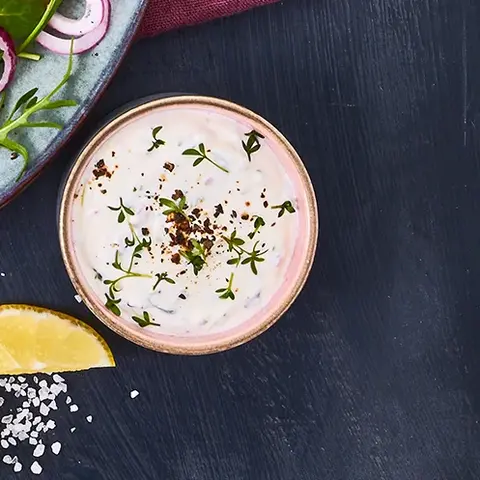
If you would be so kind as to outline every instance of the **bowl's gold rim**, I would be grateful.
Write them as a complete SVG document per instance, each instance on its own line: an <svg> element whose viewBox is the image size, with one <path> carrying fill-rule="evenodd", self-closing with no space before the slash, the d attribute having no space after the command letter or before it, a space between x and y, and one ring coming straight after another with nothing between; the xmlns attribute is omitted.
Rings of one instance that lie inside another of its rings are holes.
<svg viewBox="0 0 480 480"><path fill-rule="evenodd" d="M165 353L189 355L200 355L221 352L248 342L268 329L288 310L303 288L313 265L318 240L319 224L316 198L311 180L301 159L291 144L274 126L257 114L246 108L226 100L196 95L183 95L152 100L132 108L121 114L100 129L83 148L69 173L63 189L59 212L59 234L62 256L69 276L75 289L95 316L113 331L131 341L146 348ZM117 322L114 316L105 315L92 298L87 288L79 281L72 252L68 248L69 233L67 211L73 200L74 186L85 162L89 161L89 155L102 143L104 139L122 125L138 115L163 107L177 105L199 105L220 108L240 115L254 123L261 124L284 148L293 162L301 178L306 193L310 229L305 260L301 273L289 294L274 312L253 328L239 335L203 344L186 345L181 342L182 337L178 337L179 343L164 343Z"/></svg>

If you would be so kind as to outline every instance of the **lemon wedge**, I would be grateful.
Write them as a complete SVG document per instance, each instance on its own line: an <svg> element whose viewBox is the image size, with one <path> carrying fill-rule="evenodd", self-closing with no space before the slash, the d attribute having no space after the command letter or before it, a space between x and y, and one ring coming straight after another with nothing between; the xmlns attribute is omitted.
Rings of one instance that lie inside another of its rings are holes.
<svg viewBox="0 0 480 480"><path fill-rule="evenodd" d="M0 375L13 375L35 373L49 373L82 370L103 367L114 367L115 363L111 350L101 336L87 324L67 315L38 307L23 305L2 305L0 309Z"/></svg>

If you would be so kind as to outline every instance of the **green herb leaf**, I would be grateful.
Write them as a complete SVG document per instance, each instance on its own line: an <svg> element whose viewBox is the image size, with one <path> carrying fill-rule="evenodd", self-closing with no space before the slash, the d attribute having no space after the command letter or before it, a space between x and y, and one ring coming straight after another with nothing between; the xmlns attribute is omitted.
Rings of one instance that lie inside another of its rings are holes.
<svg viewBox="0 0 480 480"><path fill-rule="evenodd" d="M193 155L197 156L201 155L200 151L199 151L195 149L187 149L181 154L184 155Z"/></svg>

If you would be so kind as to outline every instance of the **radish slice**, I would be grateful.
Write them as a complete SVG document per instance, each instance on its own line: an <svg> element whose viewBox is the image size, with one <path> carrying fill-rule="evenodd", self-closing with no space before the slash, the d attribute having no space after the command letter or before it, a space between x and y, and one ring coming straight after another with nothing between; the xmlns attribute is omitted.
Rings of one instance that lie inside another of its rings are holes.
<svg viewBox="0 0 480 480"><path fill-rule="evenodd" d="M85 52L96 46L104 37L108 29L110 17L110 0L99 0L103 6L103 16L99 26L92 31L74 40L73 47L73 53L77 54ZM36 41L46 48L56 53L69 56L71 47L71 39L62 39L43 31L37 36Z"/></svg>
<svg viewBox="0 0 480 480"><path fill-rule="evenodd" d="M0 78L0 93L4 90L13 78L16 68L16 61L15 46L10 36L4 29L0 27L0 50L3 54L3 72Z"/></svg>
<svg viewBox="0 0 480 480"><path fill-rule="evenodd" d="M78 37L82 36L92 31L98 27L103 19L105 6L101 0L86 0L85 12L82 18L78 19L74 19L68 18L59 13L55 13L49 21L48 25L60 33L71 36Z"/></svg>

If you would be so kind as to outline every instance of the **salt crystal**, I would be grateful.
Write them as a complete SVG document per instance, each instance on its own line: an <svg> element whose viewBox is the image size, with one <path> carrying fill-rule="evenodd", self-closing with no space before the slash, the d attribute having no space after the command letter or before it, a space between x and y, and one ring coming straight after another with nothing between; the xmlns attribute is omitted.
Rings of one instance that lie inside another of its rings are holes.
<svg viewBox="0 0 480 480"><path fill-rule="evenodd" d="M1 422L5 424L7 424L11 423L13 419L13 415L9 415L2 417Z"/></svg>
<svg viewBox="0 0 480 480"><path fill-rule="evenodd" d="M13 470L15 473L19 473L22 469L23 466L22 465L20 462L16 462L13 468Z"/></svg>
<svg viewBox="0 0 480 480"><path fill-rule="evenodd" d="M38 394L40 401L42 401L46 400L49 396L49 390L46 388L41 388Z"/></svg>
<svg viewBox="0 0 480 480"><path fill-rule="evenodd" d="M12 388L14 392L16 392L20 391L21 388L19 384L12 384Z"/></svg>
<svg viewBox="0 0 480 480"><path fill-rule="evenodd" d="M32 403L34 407L38 407L40 404L40 399L38 398L33 398Z"/></svg>
<svg viewBox="0 0 480 480"><path fill-rule="evenodd" d="M38 424L39 422L40 424L41 418L42 417L39 416L35 417L35 418L32 423L33 423L34 426Z"/></svg>
<svg viewBox="0 0 480 480"><path fill-rule="evenodd" d="M9 393L11 392L12 388L11 384L9 383L7 383L4 388L5 388L6 392Z"/></svg>
<svg viewBox="0 0 480 480"><path fill-rule="evenodd" d="M9 436L8 441L11 445L16 446L17 444L16 440L12 437L10 437Z"/></svg>
<svg viewBox="0 0 480 480"><path fill-rule="evenodd" d="M32 431L30 435L31 435L31 437L37 438L39 435L40 434L36 431Z"/></svg>
<svg viewBox="0 0 480 480"><path fill-rule="evenodd" d="M5 402L4 398L0 397L0 408L4 403Z"/></svg>
<svg viewBox="0 0 480 480"><path fill-rule="evenodd" d="M62 446L60 442L54 442L51 446L51 448L52 452L56 455L58 455L61 449L61 445Z"/></svg>
<svg viewBox="0 0 480 480"><path fill-rule="evenodd" d="M9 448L9 442L4 439L3 438L0 442L0 444L4 449Z"/></svg>
<svg viewBox="0 0 480 480"><path fill-rule="evenodd" d="M36 391L35 389L30 387L30 388L27 389L27 394L28 398L32 398L36 397Z"/></svg>
<svg viewBox="0 0 480 480"><path fill-rule="evenodd" d="M54 396L54 397L58 396L58 395L62 390L60 384L52 384L51 388L50 386L50 391Z"/></svg>
<svg viewBox="0 0 480 480"><path fill-rule="evenodd" d="M36 438L32 437L30 437L29 440L29 444L32 445L37 445L38 441ZM34 433L38 433L36 432L31 432Z"/></svg>
<svg viewBox="0 0 480 480"><path fill-rule="evenodd" d="M44 424L45 423L41 422L36 426L36 431L39 432L43 430Z"/></svg>
<svg viewBox="0 0 480 480"><path fill-rule="evenodd" d="M26 378L22 376L19 376L17 379L18 381L22 383L26 382Z"/></svg>
<svg viewBox="0 0 480 480"><path fill-rule="evenodd" d="M22 404L23 409L24 408L28 408L30 406L30 402L26 401L25 400Z"/></svg>
<svg viewBox="0 0 480 480"><path fill-rule="evenodd" d="M80 295L74 295L75 300L79 303L83 302L82 301L82 297L81 299Z"/></svg>
<svg viewBox="0 0 480 480"><path fill-rule="evenodd" d="M94 418L90 415L86 417L86 419L88 423L92 423L93 419Z"/></svg>
<svg viewBox="0 0 480 480"><path fill-rule="evenodd" d="M47 429L49 430L53 430L56 426L56 425L55 421L50 419L46 424Z"/></svg>
<svg viewBox="0 0 480 480"><path fill-rule="evenodd" d="M21 442L25 441L28 437L29 439L28 434L23 431L21 432L20 432L18 436L18 440Z"/></svg>
<svg viewBox="0 0 480 480"><path fill-rule="evenodd" d="M40 464L36 461L31 465L30 469L33 474L39 475L42 471L43 470Z"/></svg>
<svg viewBox="0 0 480 480"><path fill-rule="evenodd" d="M76 427L72 427L70 430L71 433L74 433L76 431Z"/></svg>
<svg viewBox="0 0 480 480"><path fill-rule="evenodd" d="M44 454L45 450L45 445L41 443L38 443L33 452L33 456L37 458L41 457Z"/></svg>
<svg viewBox="0 0 480 480"><path fill-rule="evenodd" d="M15 377L11 376L10 376L8 380L8 381L10 384L15 382Z"/></svg>
<svg viewBox="0 0 480 480"><path fill-rule="evenodd" d="M134 390L130 392L130 396L132 399L136 398L139 394L140 393L136 390Z"/></svg>
<svg viewBox="0 0 480 480"><path fill-rule="evenodd" d="M79 409L77 405L74 404L70 406L70 412L77 412Z"/></svg>
<svg viewBox="0 0 480 480"><path fill-rule="evenodd" d="M2 460L6 464L12 464L13 462L13 460L11 456L9 455L5 455Z"/></svg>
<svg viewBox="0 0 480 480"><path fill-rule="evenodd" d="M7 275L3 272L1 272L0 275L1 277L5 277Z"/></svg>
<svg viewBox="0 0 480 480"><path fill-rule="evenodd" d="M42 380L39 382L39 386L42 388L48 388L48 382L47 384L46 380Z"/></svg>
<svg viewBox="0 0 480 480"><path fill-rule="evenodd" d="M59 383L64 383L65 381L60 375L56 374L54 374L52 378L54 382Z"/></svg>
<svg viewBox="0 0 480 480"><path fill-rule="evenodd" d="M48 406L49 408L53 410L57 410L58 408L56 403L55 400L52 400Z"/></svg>
<svg viewBox="0 0 480 480"><path fill-rule="evenodd" d="M50 410L48 406L46 406L43 402L40 406L40 407L39 411L41 415L46 416L48 415Z"/></svg>
<svg viewBox="0 0 480 480"><path fill-rule="evenodd" d="M65 402L68 406L72 401L71 397L69 396L68 395L65 401Z"/></svg>

